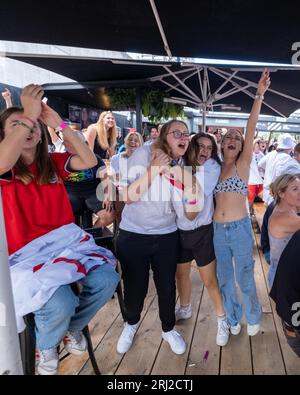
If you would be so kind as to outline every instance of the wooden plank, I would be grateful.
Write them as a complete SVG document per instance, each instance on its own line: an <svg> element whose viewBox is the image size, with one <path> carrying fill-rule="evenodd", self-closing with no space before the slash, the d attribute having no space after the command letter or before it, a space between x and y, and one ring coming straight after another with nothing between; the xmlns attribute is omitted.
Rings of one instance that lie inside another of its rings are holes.
<svg viewBox="0 0 300 395"><path fill-rule="evenodd" d="M253 208L254 213L258 224L260 229L261 229L263 220L263 217L266 210L266 207L264 203L254 203Z"/></svg>
<svg viewBox="0 0 300 395"><path fill-rule="evenodd" d="M177 355L172 352L168 343L164 341L163 342L156 358L151 374L156 375L184 375L190 347L196 321L202 293L203 289L203 284L200 278L198 269L194 266L191 267L191 277L192 287L191 300L193 315L190 319L177 322L176 329L180 332L187 344L187 351L182 355Z"/></svg>
<svg viewBox="0 0 300 395"><path fill-rule="evenodd" d="M231 335L228 344L224 347L222 347L221 358L220 375L252 375L252 368L251 353L249 337L247 333L246 326L246 322L244 317L241 322L242 326L242 329L239 335Z"/></svg>
<svg viewBox="0 0 300 395"><path fill-rule="evenodd" d="M120 314L118 318L107 332L98 345L95 351L95 357L98 362L100 370L102 374L116 374L116 370L117 370L125 355L118 354L116 350L117 341L122 331L124 323ZM152 304L155 297L156 292L153 281L152 277L151 275L149 285L149 290L147 296L145 300L144 307L141 317L141 324L144 318ZM89 360L80 372L80 374L85 375L89 375L93 374L92 367ZM130 349L129 353L132 351ZM139 334L139 328L138 331Z"/></svg>
<svg viewBox="0 0 300 395"><path fill-rule="evenodd" d="M162 341L161 332L161 325L158 312L157 296L148 311L138 330L132 347L125 355L118 368L115 374L120 375L141 375L150 374L151 369L157 354Z"/></svg>
<svg viewBox="0 0 300 395"><path fill-rule="evenodd" d="M266 313L268 313L272 312L268 291L263 270L256 240L257 235L253 234L254 240L254 244L253 257L255 261L254 272L255 283L256 283L258 297L260 302L262 306L262 311Z"/></svg>
<svg viewBox="0 0 300 395"><path fill-rule="evenodd" d="M253 368L254 374L259 375L284 375L286 374L276 330L272 314L264 313L263 316L260 333L255 336L251 338L251 344L253 363Z"/></svg>
<svg viewBox="0 0 300 395"><path fill-rule="evenodd" d="M99 343L107 331L120 313L120 310L117 298L116 296L115 298L109 301L95 316L91 322L89 326L90 331L92 340L94 347ZM88 361L89 357L87 351L85 353L79 356L75 356L71 355L66 358L60 363L59 372L60 375L74 375L79 373L85 363Z"/></svg>
<svg viewBox="0 0 300 395"><path fill-rule="evenodd" d="M207 289L204 289L203 292L199 311L196 323L194 334L190 348L190 352L186 369L186 375L215 375L219 374L219 369L220 347L216 345L217 320Z"/></svg>

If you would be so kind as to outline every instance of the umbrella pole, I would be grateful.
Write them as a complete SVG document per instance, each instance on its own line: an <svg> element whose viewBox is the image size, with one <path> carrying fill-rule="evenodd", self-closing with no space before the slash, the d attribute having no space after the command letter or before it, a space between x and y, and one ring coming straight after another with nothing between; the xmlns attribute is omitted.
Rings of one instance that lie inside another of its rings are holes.
<svg viewBox="0 0 300 395"><path fill-rule="evenodd" d="M8 260L7 244L6 239L2 206L1 189L0 187L0 375L21 375L23 372L19 342L17 330L16 320L13 297L10 274Z"/></svg>

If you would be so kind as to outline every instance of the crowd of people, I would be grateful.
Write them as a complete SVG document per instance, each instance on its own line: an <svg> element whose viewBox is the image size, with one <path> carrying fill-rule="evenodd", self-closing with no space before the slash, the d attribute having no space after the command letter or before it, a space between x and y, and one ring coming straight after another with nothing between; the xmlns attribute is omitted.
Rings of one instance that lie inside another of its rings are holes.
<svg viewBox="0 0 300 395"><path fill-rule="evenodd" d="M175 328L176 321L189 319L192 315L190 270L191 262L195 261L201 278L210 296L216 316L216 344L226 346L230 336L240 334L244 305L248 336L255 336L260 330L262 311L255 284L251 216L254 201L258 196L268 205L262 230L262 249L270 265L269 286L281 283L277 271L282 253L300 228L300 219L297 215L300 204L300 144L296 145L290 135L280 137L274 151L267 152L267 144L256 136L256 126L265 94L270 84L269 71L265 70L260 78L245 134L235 128L211 130L191 135L185 122L174 119L151 129L149 142L145 143L141 135L134 131L126 135L123 152L116 153L117 133L113 112L102 112L97 123L89 126L83 133L72 130L43 100L42 87L32 84L23 89L21 96L22 110L7 102L7 109L0 114L0 180L17 318L33 311L39 357L38 370L39 374L55 374L58 367L57 345L63 340L67 350L78 355L86 350L86 341L81 330L114 293L119 277L114 268L116 259L111 252L96 245L90 235L74 224L74 218L86 207L95 214L94 227L103 227L118 221L116 255L122 267L126 321L116 345L118 353L126 353L134 341L147 293L151 268L157 293L162 336L175 354L183 354L186 350L185 340ZM285 315L282 320L289 343L299 357L300 329ZM69 285L75 281L81 282L82 290L78 297L73 294ZM289 297L273 290L277 302ZM240 288L242 300L238 299L236 282ZM175 309L177 289L180 303Z"/></svg>

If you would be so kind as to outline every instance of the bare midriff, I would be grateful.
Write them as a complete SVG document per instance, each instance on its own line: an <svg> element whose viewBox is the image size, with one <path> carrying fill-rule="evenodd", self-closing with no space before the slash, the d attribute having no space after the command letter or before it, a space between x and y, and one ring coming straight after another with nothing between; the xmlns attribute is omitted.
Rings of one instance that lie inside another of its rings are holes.
<svg viewBox="0 0 300 395"><path fill-rule="evenodd" d="M220 223L236 221L240 220L248 216L246 205L246 201L247 197L237 193L233 192L221 192L216 195L216 208L214 212L214 221Z"/></svg>

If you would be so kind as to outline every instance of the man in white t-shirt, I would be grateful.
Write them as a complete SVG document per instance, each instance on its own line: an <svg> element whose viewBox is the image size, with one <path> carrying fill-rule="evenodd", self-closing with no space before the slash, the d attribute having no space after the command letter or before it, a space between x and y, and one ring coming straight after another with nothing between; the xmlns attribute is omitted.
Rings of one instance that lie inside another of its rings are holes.
<svg viewBox="0 0 300 395"><path fill-rule="evenodd" d="M279 176L286 173L289 174L295 174L300 173L300 163L298 163L296 159L292 158L290 154L292 153L295 146L292 136L287 134L280 136L278 141L278 145L276 151L273 151L268 154L259 161L258 166L259 170L264 173L264 185L263 198L264 202L268 205L273 201L273 199L270 193L270 184Z"/></svg>

